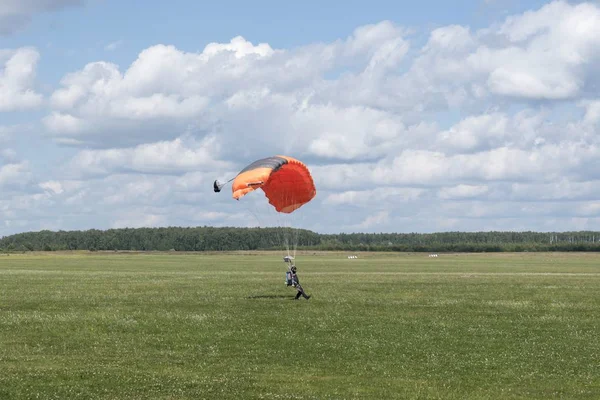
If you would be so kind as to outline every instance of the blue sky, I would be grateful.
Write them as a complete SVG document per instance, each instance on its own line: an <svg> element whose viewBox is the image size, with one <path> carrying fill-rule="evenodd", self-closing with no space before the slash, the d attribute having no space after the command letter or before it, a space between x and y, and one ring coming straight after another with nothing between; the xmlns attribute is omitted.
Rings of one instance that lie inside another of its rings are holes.
<svg viewBox="0 0 600 400"><path fill-rule="evenodd" d="M272 1L239 2L58 0L7 1L0 8L0 235L39 229L77 229L177 225L250 225L247 212L227 196L210 192L213 179L227 177L254 159L287 152L311 165L319 196L294 216L304 227L321 232L362 231L426 232L452 230L549 230L600 229L599 152L600 88L596 72L600 66L600 6L598 2L479 0L453 2L309 1L288 4ZM260 196L247 199L260 203Z"/></svg>

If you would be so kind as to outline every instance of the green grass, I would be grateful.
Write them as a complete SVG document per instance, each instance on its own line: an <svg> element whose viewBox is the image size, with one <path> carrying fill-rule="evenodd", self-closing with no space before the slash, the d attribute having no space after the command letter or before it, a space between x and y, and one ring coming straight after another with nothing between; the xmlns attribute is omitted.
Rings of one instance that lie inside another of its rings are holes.
<svg viewBox="0 0 600 400"><path fill-rule="evenodd" d="M54 253L0 256L0 399L394 399L600 399L600 255L575 253L444 255L432 259L425 254L359 254L359 259L347 259L344 253L310 253L298 256L298 276L312 299L292 301L295 290L284 286L285 267L281 253L214 254L146 254Z"/></svg>

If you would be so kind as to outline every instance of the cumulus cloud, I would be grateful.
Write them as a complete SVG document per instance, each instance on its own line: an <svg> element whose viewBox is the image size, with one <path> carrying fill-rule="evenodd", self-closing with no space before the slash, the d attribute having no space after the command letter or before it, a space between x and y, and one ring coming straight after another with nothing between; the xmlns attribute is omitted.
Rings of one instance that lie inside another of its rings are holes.
<svg viewBox="0 0 600 400"><path fill-rule="evenodd" d="M11 148L3 148L5 149L0 150L0 160L2 160L7 163L15 162L17 158L17 154L15 150Z"/></svg>
<svg viewBox="0 0 600 400"><path fill-rule="evenodd" d="M20 189L31 183L32 175L29 163L25 162L12 162L0 166L0 191L7 191L13 189Z"/></svg>
<svg viewBox="0 0 600 400"><path fill-rule="evenodd" d="M481 100L490 97L497 102L499 97L507 100L518 99L526 101L573 99L588 92L591 82L597 79L594 73L599 64L598 46L600 42L598 31L600 24L600 8L590 2L572 5L564 1L554 1L537 10L510 17L497 27L492 27L473 32L468 28L460 26L450 26L438 28L431 33L429 41L415 60L407 74L398 77L388 87L390 91L409 93L412 100L431 99L429 107L476 107L487 104Z"/></svg>
<svg viewBox="0 0 600 400"><path fill-rule="evenodd" d="M375 159L389 153L390 149L428 148L437 125L423 119L441 110L459 107L479 108L479 114L463 120L463 124L441 134L436 142L459 151L476 151L516 137L506 115L485 110L494 99L552 100L574 98L587 90L594 68L598 66L599 8L590 4L573 5L558 1L523 15L511 17L497 27L476 31L464 26L452 25L435 29L406 72L401 68L409 49L409 33L388 21L358 28L344 40L289 49L275 49L265 43L253 44L239 35L227 43L210 43L200 53L188 53L166 44L149 47L123 72L114 64L100 61L88 64L82 70L67 74L50 98L54 111L43 120L48 131L66 145L129 146L156 140L173 139L186 132L201 136L218 132L224 153L243 137L247 137L248 152L294 149L297 153L318 158L346 160Z"/></svg>
<svg viewBox="0 0 600 400"><path fill-rule="evenodd" d="M549 183L535 183L529 184L515 183L511 183L495 198L498 200L521 201L521 202L532 201L538 202L559 201L564 201L568 202L575 201L583 202L598 199L600 198L600 186L596 180L582 181L578 181L563 178Z"/></svg>
<svg viewBox="0 0 600 400"><path fill-rule="evenodd" d="M116 172L167 173L175 173L196 170L213 170L219 168L227 168L228 162L215 160L212 156L215 148L215 138L206 138L200 142L179 138L172 141L164 141L139 145L132 148L101 150L85 150L78 153L71 161L70 168L80 174L87 175L104 175Z"/></svg>
<svg viewBox="0 0 600 400"><path fill-rule="evenodd" d="M17 111L37 107L41 105L43 96L34 90L36 66L40 56L37 50L30 48L20 48L16 50L0 50L0 112Z"/></svg>
<svg viewBox="0 0 600 400"><path fill-rule="evenodd" d="M270 140L288 140L308 135L315 139L311 149L317 154L330 155L330 143L346 133L353 123L375 124L374 133L363 133L364 128L354 127L359 135L372 135L374 140L384 140L404 129L401 120L390 114L362 106L346 108L321 102L311 104L311 99L320 85L326 85L323 74L335 68L357 67L370 74L391 69L402 59L408 48L401 30L389 22L361 27L345 40L322 45L310 45L292 50L276 49L265 43L254 44L239 36L224 44L210 42L201 53L188 53L167 45L155 45L141 52L136 60L122 73L116 65L101 61L88 64L81 70L66 75L61 82L61 87L51 95L52 112L43 121L49 132L57 138L70 139L72 143L86 143L101 147L106 143L131 145L161 138L175 138L186 132L200 135L226 129L230 136L223 139L237 141L244 134L265 145ZM347 144L345 158L357 155L356 145ZM320 123L331 119L331 127L318 128ZM255 131L248 134L248 128Z"/></svg>
<svg viewBox="0 0 600 400"><path fill-rule="evenodd" d="M116 217L111 225L111 228L119 229L120 228L128 228L151 227L155 227L165 223L166 221L165 216L153 214L148 214L145 210L141 210L133 213L129 212L121 218Z"/></svg>
<svg viewBox="0 0 600 400"><path fill-rule="evenodd" d="M310 165L319 192L311 206L303 210L305 227L330 233L342 230L415 231L497 229L567 229L592 226L598 222L600 167L600 82L595 71L600 69L600 8L597 4L555 1L479 30L457 24L434 28L422 46L418 46L410 32L390 21L358 27L341 39L286 49L236 36L226 43L211 43L199 52L186 52L166 43L145 48L130 65L124 67L105 61L93 61L65 75L49 98L49 110L41 120L46 134L73 154L57 176L46 176L36 186L39 191L18 201L57 211L62 203L79 216L62 220L68 225L83 217L87 222L101 209L109 210L93 221L110 226L132 226L174 224L250 224L249 219L226 197L211 192L212 180L229 178L252 160L275 154L292 154ZM30 68L10 70L11 98L21 98L21 108L36 103L24 95L33 91L34 52L15 61ZM8 178L20 160L3 155ZM16 215L11 220L16 224L23 219Z"/></svg>
<svg viewBox="0 0 600 400"><path fill-rule="evenodd" d="M599 146L565 142L567 143L552 144L529 150L525 150L503 147L473 154L446 155L436 151L417 151L407 150L390 160L386 159L376 163L367 163L351 165L339 164L315 168L319 183L329 188L359 187L375 183L379 185L412 185L439 186L446 183L470 183L486 181L541 182L549 182L561 177L577 180L598 178L598 170L593 168L597 163L600 150Z"/></svg>
<svg viewBox="0 0 600 400"><path fill-rule="evenodd" d="M62 184L58 181L49 181L38 184L40 185L38 186L51 194L60 194L64 192L64 189Z"/></svg>
<svg viewBox="0 0 600 400"><path fill-rule="evenodd" d="M451 199L455 199L476 198L480 197L488 192L489 188L485 185L467 185L462 184L452 187L447 187L440 189L439 193L439 197L446 200Z"/></svg>
<svg viewBox="0 0 600 400"><path fill-rule="evenodd" d="M583 103L586 110L584 120L585 123L590 124L597 124L600 120L600 100L596 100L592 101L587 101Z"/></svg>
<svg viewBox="0 0 600 400"><path fill-rule="evenodd" d="M105 229L121 227L160 226L187 226L208 225L231 226L256 226L257 222L245 206L235 201L228 195L219 196L212 191L212 182L208 185L198 185L199 173L193 172L178 176L120 173L94 178L49 180L37 184L38 190L20 191L16 190L7 197L0 196L0 218L5 224L0 224L0 235L23 229L36 230L42 226L51 229ZM0 188L6 188L0 184Z"/></svg>
<svg viewBox="0 0 600 400"><path fill-rule="evenodd" d="M385 205L388 206L392 203L411 201L416 200L423 195L426 191L420 188L403 188L383 187L369 190L360 190L331 193L323 200L324 204L331 205L352 205L358 207L362 207L371 204Z"/></svg>
<svg viewBox="0 0 600 400"><path fill-rule="evenodd" d="M389 211L380 211L375 214L367 216L363 221L355 226L356 228L361 229L365 229L369 230L374 227L379 226L385 226L389 220Z"/></svg>

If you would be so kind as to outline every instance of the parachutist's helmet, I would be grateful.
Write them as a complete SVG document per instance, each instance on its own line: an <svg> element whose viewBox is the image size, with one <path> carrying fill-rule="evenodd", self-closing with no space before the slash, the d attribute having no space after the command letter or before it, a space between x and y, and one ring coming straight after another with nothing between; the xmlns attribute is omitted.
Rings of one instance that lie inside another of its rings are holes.
<svg viewBox="0 0 600 400"><path fill-rule="evenodd" d="M295 265L292 265L291 267L291 271L293 272L297 272L295 271L297 270Z"/></svg>

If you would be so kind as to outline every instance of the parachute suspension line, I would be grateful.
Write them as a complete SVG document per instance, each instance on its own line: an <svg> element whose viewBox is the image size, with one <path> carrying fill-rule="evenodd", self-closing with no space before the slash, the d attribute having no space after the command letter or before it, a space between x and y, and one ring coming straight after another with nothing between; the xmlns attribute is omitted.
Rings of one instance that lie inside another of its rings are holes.
<svg viewBox="0 0 600 400"><path fill-rule="evenodd" d="M290 255L290 247L288 229L286 217L286 215L283 215L279 214L278 223L279 227L276 229L280 229L283 237L283 244L285 247L286 252L289 257ZM284 201L287 201L288 196L288 192L284 192Z"/></svg>
<svg viewBox="0 0 600 400"><path fill-rule="evenodd" d="M290 257L290 235L288 231L290 223L289 219L294 215L277 212L271 204L267 203L263 203L257 198L241 198L240 201L244 207L254 218L259 226L271 232L265 236L273 247L277 249L282 249Z"/></svg>
<svg viewBox="0 0 600 400"><path fill-rule="evenodd" d="M288 213L282 212L278 212L272 204L268 203L259 203L258 201L249 209L262 227L270 227L274 236L275 242L271 242L276 248L281 249L284 254L290 257L296 258L299 245L300 232L299 227L300 219L305 219L304 215L295 211ZM290 190L280 193L280 199L287 204L296 204L299 198L295 192Z"/></svg>
<svg viewBox="0 0 600 400"><path fill-rule="evenodd" d="M277 233L279 237L280 242L280 246L282 249L285 248L285 252L288 256L292 255L290 253L289 245L288 225L289 221L288 220L290 216L283 213L280 213L276 211L273 211L276 218L275 225L276 225L274 229Z"/></svg>
<svg viewBox="0 0 600 400"><path fill-rule="evenodd" d="M293 231L294 227L294 223L293 222L296 216L293 212L291 213L278 212L270 203L269 206L270 215L274 217L273 224L273 228L279 241L279 247L288 257L295 256ZM280 199L288 204L294 193L290 191L285 191L280 194Z"/></svg>
<svg viewBox="0 0 600 400"><path fill-rule="evenodd" d="M277 221L273 221L273 212L270 204L257 204L256 199L245 198L239 200L244 206L245 209L250 212L256 221L258 226L270 231L272 232L261 237L266 237L267 241L266 243L277 248L283 247L284 243L283 235L277 225ZM275 213L276 219L278 215ZM274 234L274 242L273 239L273 232Z"/></svg>
<svg viewBox="0 0 600 400"><path fill-rule="evenodd" d="M293 254L296 258L298 241L297 238L297 228L298 230L296 218L297 217L296 213L291 213L294 215L293 220L293 226L290 233L293 243ZM293 194L291 199L293 204L295 204L297 199L296 199L294 194Z"/></svg>
<svg viewBox="0 0 600 400"><path fill-rule="evenodd" d="M284 228L287 254L296 258L297 251L298 245L298 241L299 233L297 225L297 213L293 212L284 215L287 220L288 220L289 224ZM291 192L285 192L285 199L287 204L295 204L297 200L295 194L292 190Z"/></svg>
<svg viewBox="0 0 600 400"><path fill-rule="evenodd" d="M246 201L242 201L244 208L251 213L254 218L255 218L258 225L259 227L262 224L259 217L258 216Z"/></svg>

